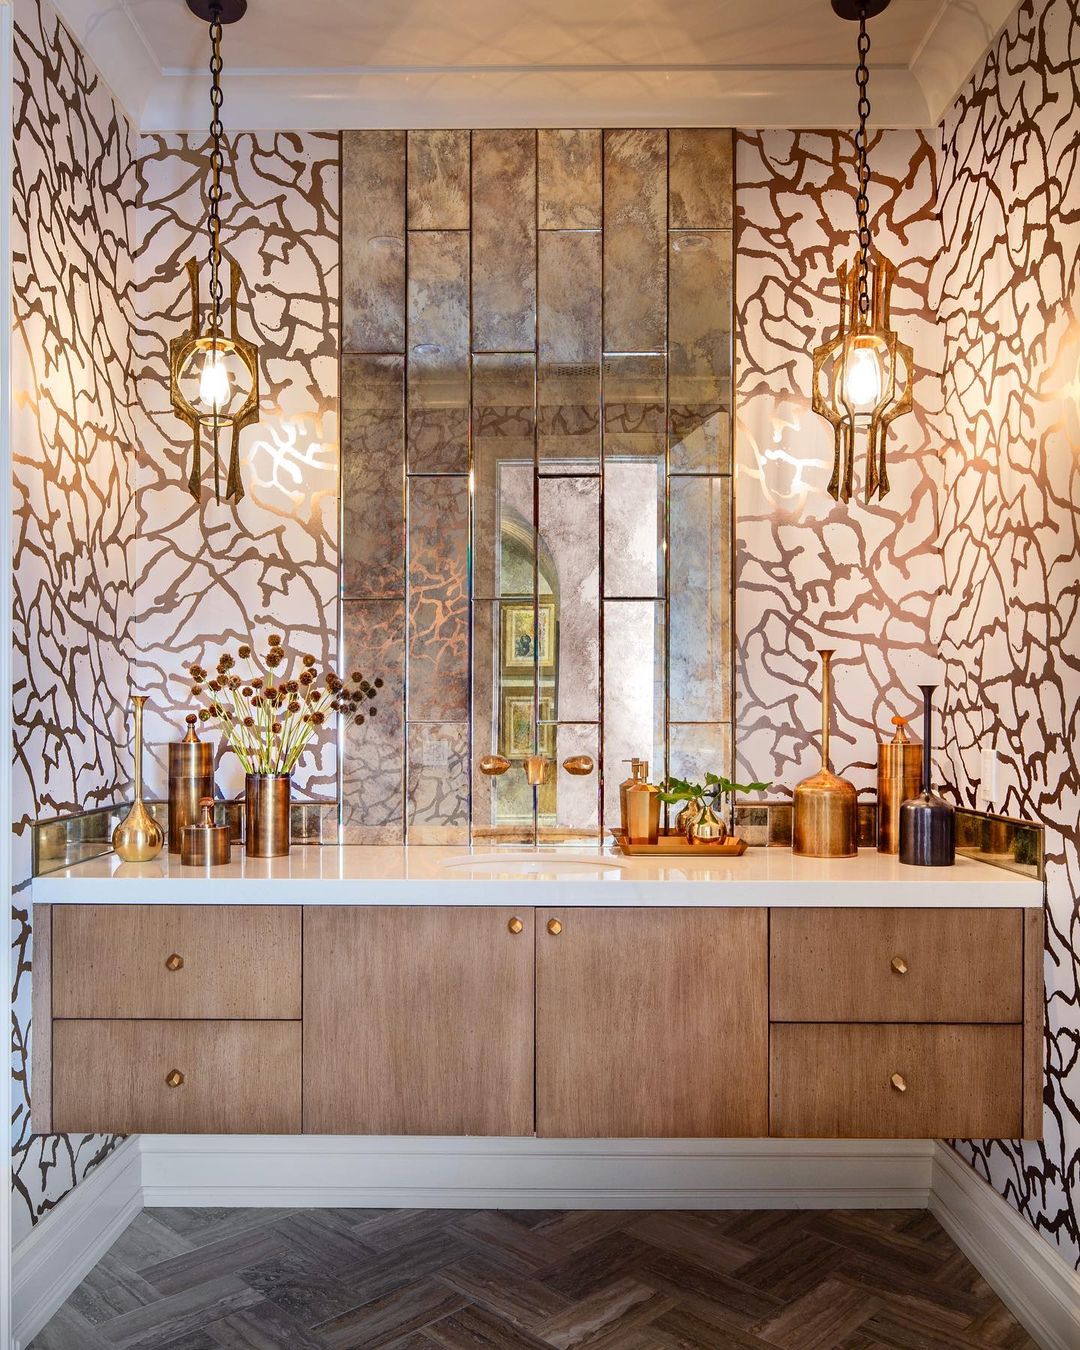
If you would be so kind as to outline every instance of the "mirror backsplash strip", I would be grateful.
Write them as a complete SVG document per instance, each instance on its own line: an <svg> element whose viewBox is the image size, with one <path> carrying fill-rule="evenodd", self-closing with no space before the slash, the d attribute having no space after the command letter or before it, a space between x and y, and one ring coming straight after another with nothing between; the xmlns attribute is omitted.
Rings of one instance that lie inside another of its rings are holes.
<svg viewBox="0 0 1080 1350"><path fill-rule="evenodd" d="M377 719L343 734L339 764L343 842L428 843L594 839L618 820L618 786L631 754L649 758L652 778L731 772L732 759L732 134L727 129L516 130L342 133L342 639L344 663L385 680ZM502 775L481 772L484 756L510 761Z"/></svg>

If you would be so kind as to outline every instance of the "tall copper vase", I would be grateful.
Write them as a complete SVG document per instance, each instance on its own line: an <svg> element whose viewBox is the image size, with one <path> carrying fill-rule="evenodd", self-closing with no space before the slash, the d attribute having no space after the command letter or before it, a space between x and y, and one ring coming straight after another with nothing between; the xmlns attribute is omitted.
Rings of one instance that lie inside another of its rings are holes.
<svg viewBox="0 0 1080 1350"><path fill-rule="evenodd" d="M288 774L247 774L245 785L245 854L250 857L270 858L288 855L290 850L290 803L291 779Z"/></svg>
<svg viewBox="0 0 1080 1350"><path fill-rule="evenodd" d="M824 858L842 858L857 856L857 801L854 786L847 780L832 773L829 764L829 749L831 714L831 650L819 650L822 666L822 763L819 771L796 786L794 794L792 849L796 855Z"/></svg>
<svg viewBox="0 0 1080 1350"><path fill-rule="evenodd" d="M134 800L126 817L114 830L112 840L113 849L124 862L145 862L151 860L161 852L164 844L164 832L144 805L142 791L142 718L147 696L135 695L133 699L134 709Z"/></svg>

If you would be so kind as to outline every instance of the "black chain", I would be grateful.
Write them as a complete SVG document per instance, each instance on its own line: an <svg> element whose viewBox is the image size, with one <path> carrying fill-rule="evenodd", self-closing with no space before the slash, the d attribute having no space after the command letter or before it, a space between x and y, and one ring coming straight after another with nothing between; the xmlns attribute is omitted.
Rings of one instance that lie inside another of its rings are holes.
<svg viewBox="0 0 1080 1350"><path fill-rule="evenodd" d="M211 152L210 156L211 172L207 226L209 237L211 324L216 331L220 326L223 289L220 277L220 204L222 196L221 175L224 161L223 146L224 127L221 118L223 98L220 82L222 68L221 45L222 25L221 18L222 8L218 2L211 5L210 27L211 51L210 65L212 118L210 124Z"/></svg>
<svg viewBox="0 0 1080 1350"><path fill-rule="evenodd" d="M858 47L859 58L856 73L856 83L859 91L858 106L859 125L855 136L858 188L856 199L859 247L858 266L858 303L860 315L867 316L870 308L868 276L871 235L868 221L869 203L867 193L870 177L867 149L867 123L871 109L868 93L869 70L867 60L870 48L870 41L866 24L866 5L860 5Z"/></svg>

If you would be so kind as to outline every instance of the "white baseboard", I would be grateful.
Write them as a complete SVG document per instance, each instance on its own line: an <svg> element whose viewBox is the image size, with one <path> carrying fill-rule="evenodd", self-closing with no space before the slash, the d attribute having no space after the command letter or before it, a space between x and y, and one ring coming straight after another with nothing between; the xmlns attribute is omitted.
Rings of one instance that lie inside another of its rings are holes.
<svg viewBox="0 0 1080 1350"><path fill-rule="evenodd" d="M566 1140L491 1138L145 1136L141 1138L143 1193L147 1206L198 1205L299 1207L730 1208L926 1207L934 1152L930 1141L658 1140Z"/></svg>
<svg viewBox="0 0 1080 1350"><path fill-rule="evenodd" d="M128 1139L87 1175L55 1209L40 1220L12 1252L12 1322L14 1350L29 1343L143 1207L140 1152L137 1139Z"/></svg>
<svg viewBox="0 0 1080 1350"><path fill-rule="evenodd" d="M637 1208L929 1208L1044 1350L1073 1350L1080 1313L1080 1276L1006 1202L944 1145L930 1141L762 1140L566 1140L459 1138L144 1136L126 1141L18 1245L15 1251L13 1289L15 1350L29 1342L143 1206Z"/></svg>
<svg viewBox="0 0 1080 1350"><path fill-rule="evenodd" d="M1080 1274L1023 1217L949 1147L940 1141L935 1147L930 1208L941 1224L1043 1350L1075 1350L1080 1334Z"/></svg>

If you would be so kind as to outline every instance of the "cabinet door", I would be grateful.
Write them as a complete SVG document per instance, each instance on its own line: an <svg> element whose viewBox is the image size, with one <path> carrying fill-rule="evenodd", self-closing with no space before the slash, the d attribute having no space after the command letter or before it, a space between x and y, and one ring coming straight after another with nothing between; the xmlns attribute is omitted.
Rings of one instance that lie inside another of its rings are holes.
<svg viewBox="0 0 1080 1350"><path fill-rule="evenodd" d="M530 909L442 907L318 907L304 910L304 1128L307 1133L525 1135L533 1132L533 913Z"/></svg>
<svg viewBox="0 0 1080 1350"><path fill-rule="evenodd" d="M537 910L537 1134L548 1137L754 1137L768 1133L767 911L760 909L559 909Z"/></svg>

